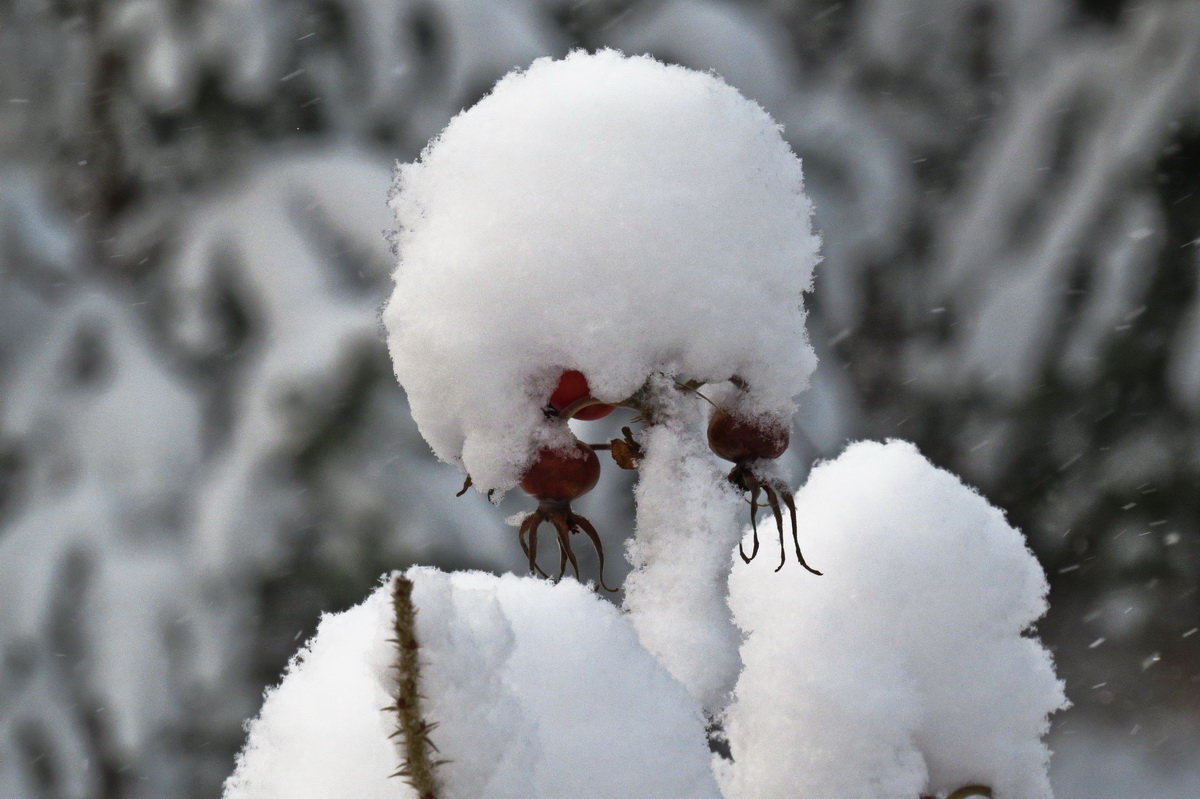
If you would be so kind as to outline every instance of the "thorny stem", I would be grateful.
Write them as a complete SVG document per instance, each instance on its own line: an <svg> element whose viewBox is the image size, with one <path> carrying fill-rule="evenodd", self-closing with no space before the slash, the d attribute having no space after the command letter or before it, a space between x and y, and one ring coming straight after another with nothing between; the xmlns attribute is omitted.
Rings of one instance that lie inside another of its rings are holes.
<svg viewBox="0 0 1200 799"><path fill-rule="evenodd" d="M401 768L390 776L403 776L422 799L436 799L439 795L434 769L438 765L447 761L430 760L429 750L438 751L427 735L438 725L424 721L422 716L419 680L419 650L415 632L415 608L412 600L413 582L402 575L394 579L392 595L395 618L393 643L397 646L397 661L394 667L398 673L398 694L395 704L384 709L397 713L398 727L391 737L403 738L404 753Z"/></svg>

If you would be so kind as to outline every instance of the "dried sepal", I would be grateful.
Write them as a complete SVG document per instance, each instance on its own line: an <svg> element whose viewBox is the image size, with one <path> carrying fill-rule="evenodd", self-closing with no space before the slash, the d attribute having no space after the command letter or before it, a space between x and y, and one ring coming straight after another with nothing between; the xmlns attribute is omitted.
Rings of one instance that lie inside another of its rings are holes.
<svg viewBox="0 0 1200 799"><path fill-rule="evenodd" d="M786 549L783 507L787 508L790 519L791 534L797 558L801 566L811 573L818 576L822 573L808 565L803 556L799 542L794 499L788 486L780 479L763 475L755 467L755 463L751 461L737 464L728 475L728 480L742 491L749 493L749 499L753 536L752 553L748 557L739 543L741 558L748 564L755 557L759 549L757 525L757 514L760 494L764 496L775 520L779 536L781 560L775 571L779 571L786 562Z"/></svg>
<svg viewBox="0 0 1200 799"><path fill-rule="evenodd" d="M639 463L644 456L643 448L634 438L631 428L627 426L621 428L623 438L617 439L612 439L609 444L610 454L614 461L621 469L634 470L638 468Z"/></svg>
<svg viewBox="0 0 1200 799"><path fill-rule="evenodd" d="M518 539L524 553L528 559L530 572L545 577L550 577L537 563L537 549L538 531L543 523L549 523L555 531L560 555L559 573L554 579L559 580L565 575L566 565L570 563L577 579L580 578L579 563L571 545L571 533L581 532L589 538L597 554L599 570L598 581L601 588L612 593L618 590L608 586L604 580L604 553L601 539L592 523L584 517L573 512L568 502L553 500L541 500L536 510L526 516L518 529Z"/></svg>

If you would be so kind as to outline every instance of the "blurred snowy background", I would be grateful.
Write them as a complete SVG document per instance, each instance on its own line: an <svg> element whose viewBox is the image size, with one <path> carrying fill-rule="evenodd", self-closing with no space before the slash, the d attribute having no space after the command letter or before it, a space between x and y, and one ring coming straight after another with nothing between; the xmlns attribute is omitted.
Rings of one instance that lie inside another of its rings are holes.
<svg viewBox="0 0 1200 799"><path fill-rule="evenodd" d="M717 72L776 116L803 161L826 245L812 306L812 336L823 362L799 412L791 457L797 476L854 437L901 437L977 486L1024 530L1052 580L1051 613L1041 625L1076 707L1056 718L1054 775L1060 798L1200 796L1200 4L1192 0L645 0L8 0L0 5L0 795L7 797L213 797L262 693L324 610L341 610L365 596L383 571L412 563L521 571L520 551L503 517L526 505L516 496L499 512L474 494L455 499L461 475L435 460L415 430L387 360L376 315L388 288L385 197L394 159L412 160L427 140L510 68L575 47L611 46ZM581 506L618 552L631 523L629 478L612 470ZM604 441L609 431L597 422L584 438Z"/></svg>

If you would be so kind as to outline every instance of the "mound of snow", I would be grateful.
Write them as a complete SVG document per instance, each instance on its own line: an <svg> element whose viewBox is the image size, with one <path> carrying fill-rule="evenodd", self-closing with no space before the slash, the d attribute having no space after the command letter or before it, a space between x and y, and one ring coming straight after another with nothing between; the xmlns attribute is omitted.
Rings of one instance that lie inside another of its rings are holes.
<svg viewBox="0 0 1200 799"><path fill-rule="evenodd" d="M1007 523L1002 513L951 474L933 467L911 444L861 442L835 460L818 466L795 498L805 555L825 575L815 579L793 568L774 573L772 559L760 557L744 568L738 561L730 580L730 603L738 623L748 636L741 652L744 668L726 718L734 759L726 795L732 797L803 795L875 799L947 792L969 783L989 784L1000 798L1048 799L1046 717L1066 704L1048 652L1025 632L1046 610L1047 580L1020 533Z"/></svg>
<svg viewBox="0 0 1200 799"><path fill-rule="evenodd" d="M431 736L446 763L437 768L445 798L558 799L570 796L718 799L701 711L684 690L638 643L630 625L613 606L573 580L555 584L533 579L475 573L448 574L417 566L405 574L413 582L424 716L439 725ZM295 657L281 685L269 693L224 794L227 799L336 799L349 796L403 799L416 795L400 778L388 777L399 767L400 751L391 739L396 686L391 579L361 604L345 613L324 617L313 640Z"/></svg>
<svg viewBox="0 0 1200 799"><path fill-rule="evenodd" d="M804 330L803 294L810 286L819 243L810 226L811 205L803 190L801 165L769 115L716 76L606 50L537 61L526 71L510 73L476 106L458 115L415 163L400 166L391 203L399 224L395 289L383 314L395 368L421 432L441 459L462 465L480 490L511 488L541 445L562 445L567 427L547 421L541 411L563 369L584 371L595 397L614 402L631 397L655 372L712 383L738 375L749 383L758 410L790 416L793 396L805 388L816 361Z"/></svg>

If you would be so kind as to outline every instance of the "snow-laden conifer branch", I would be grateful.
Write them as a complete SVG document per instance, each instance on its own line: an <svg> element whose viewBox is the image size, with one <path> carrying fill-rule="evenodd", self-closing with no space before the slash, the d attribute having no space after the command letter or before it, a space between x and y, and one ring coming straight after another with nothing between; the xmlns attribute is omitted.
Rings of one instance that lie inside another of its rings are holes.
<svg viewBox="0 0 1200 799"><path fill-rule="evenodd" d="M401 737L404 754L402 768L392 775L404 777L423 799L436 799L439 795L434 769L441 762L431 759L430 750L437 752L437 748L429 738L429 733L438 725L425 721L421 707L419 649L416 633L416 610L412 601L413 582L404 576L398 576L393 580L392 601L395 619L393 643L396 647L397 661L393 668L397 671L397 696L395 704L386 708L396 714L398 726L392 737Z"/></svg>

